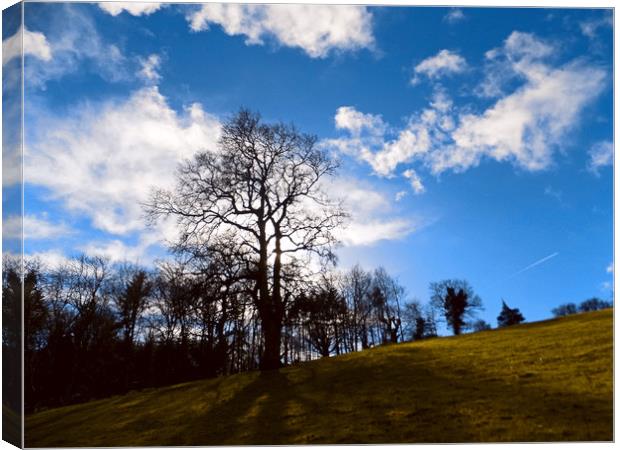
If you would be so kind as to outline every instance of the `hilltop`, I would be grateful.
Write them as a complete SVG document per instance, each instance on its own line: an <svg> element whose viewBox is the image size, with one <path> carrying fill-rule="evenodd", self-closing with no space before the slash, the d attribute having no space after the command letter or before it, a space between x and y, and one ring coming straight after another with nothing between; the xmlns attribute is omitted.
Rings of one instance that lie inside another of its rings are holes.
<svg viewBox="0 0 620 450"><path fill-rule="evenodd" d="M254 444L476 442L520 441L609 441L613 439L613 311L605 310L466 335L379 347L365 351L324 359L265 373L254 372L134 392L122 396L40 412L26 417L26 447Z"/></svg>

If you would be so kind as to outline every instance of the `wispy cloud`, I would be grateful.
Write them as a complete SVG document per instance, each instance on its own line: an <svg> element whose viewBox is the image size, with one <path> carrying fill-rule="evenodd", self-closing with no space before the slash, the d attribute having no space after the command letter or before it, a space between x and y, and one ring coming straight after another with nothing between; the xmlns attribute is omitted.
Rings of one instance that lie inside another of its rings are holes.
<svg viewBox="0 0 620 450"><path fill-rule="evenodd" d="M414 71L414 76L411 80L411 84L416 86L420 81L420 76L424 75L430 79L436 79L440 77L465 71L467 68L467 63L465 59L456 52L444 49L433 56L425 59L415 66Z"/></svg>
<svg viewBox="0 0 620 450"><path fill-rule="evenodd" d="M52 22L66 24L61 27L53 27L44 35L37 31L26 31L24 44L28 46L28 52L37 57L24 67L27 88L44 88L48 81L62 78L63 76L88 69L108 82L118 82L132 78L129 68L135 64L124 55L120 47L107 41L100 33L95 20L87 8L65 3L52 10L50 18Z"/></svg>
<svg viewBox="0 0 620 450"><path fill-rule="evenodd" d="M544 191L544 194L549 197L556 199L558 202L563 203L563 194L562 190L559 189L555 189L550 186L547 186Z"/></svg>
<svg viewBox="0 0 620 450"><path fill-rule="evenodd" d="M452 8L443 18L444 21L450 24L454 24L462 21L466 19L466 17L462 10L458 8Z"/></svg>
<svg viewBox="0 0 620 450"><path fill-rule="evenodd" d="M22 236L22 231L25 238L33 240L38 239L55 239L72 233L71 229L63 223L53 223L48 220L44 213L42 216L26 215L23 218L17 215L12 215L5 218L3 224L3 237L13 239L20 239Z"/></svg>
<svg viewBox="0 0 620 450"><path fill-rule="evenodd" d="M602 141L593 145L588 152L589 155L588 170L595 175L599 176L599 169L606 166L613 166L614 148L613 142L609 141Z"/></svg>
<svg viewBox="0 0 620 450"><path fill-rule="evenodd" d="M579 23L580 31L581 29L582 34L591 39L594 39L597 35L599 29L612 28L613 26L613 13L610 11L600 18L584 21Z"/></svg>
<svg viewBox="0 0 620 450"><path fill-rule="evenodd" d="M568 134L579 126L583 111L602 91L608 80L608 72L580 57L559 66L550 58L559 44L551 44L529 33L513 31L501 46L488 51L485 58L494 63L485 66L482 80L491 80L495 87L490 91L500 97L484 110L472 103L456 102L439 84L435 85L428 106L409 115L405 127L392 127L377 114L369 114L350 107L340 108L337 113L337 128L345 130L350 135L323 141L324 144L368 163L377 175L391 178L399 165L417 163L436 176L446 171L463 172L479 165L484 159L510 163L519 168L530 172L541 171L551 167ZM416 76L423 75L435 82L437 77L466 70L467 64L463 58L444 49L435 56L421 62L414 71ZM610 164L613 146L605 144L592 150L590 168ZM515 80L521 81L515 87Z"/></svg>

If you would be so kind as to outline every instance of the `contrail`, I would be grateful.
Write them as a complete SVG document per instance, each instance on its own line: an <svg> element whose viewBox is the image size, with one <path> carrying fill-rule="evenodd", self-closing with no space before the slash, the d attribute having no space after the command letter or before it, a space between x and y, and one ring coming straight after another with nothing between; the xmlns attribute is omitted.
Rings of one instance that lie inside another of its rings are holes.
<svg viewBox="0 0 620 450"><path fill-rule="evenodd" d="M559 255L559 252L555 252L551 254L539 260L538 260L531 264L514 273L507 278L511 278L522 273L535 267L553 258L558 255Z"/></svg>

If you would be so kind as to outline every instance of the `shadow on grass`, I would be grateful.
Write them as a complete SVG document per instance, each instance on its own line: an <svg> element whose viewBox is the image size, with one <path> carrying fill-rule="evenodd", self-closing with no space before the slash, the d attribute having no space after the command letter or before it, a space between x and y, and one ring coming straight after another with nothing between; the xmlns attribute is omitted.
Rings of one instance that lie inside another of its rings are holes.
<svg viewBox="0 0 620 450"><path fill-rule="evenodd" d="M11 444L17 447L22 447L22 433L20 416L20 412L16 411L6 404L2 404L2 440L6 441Z"/></svg>
<svg viewBox="0 0 620 450"><path fill-rule="evenodd" d="M554 339L543 338L524 329L493 332L460 340L438 340L426 343L397 345L262 373L249 373L140 393L38 416L27 434L28 446L97 446L178 445L400 443L593 441L613 440L612 342L610 321L606 332L574 333L567 337L555 336L556 329L539 328ZM516 337L525 332L531 341Z"/></svg>
<svg viewBox="0 0 620 450"><path fill-rule="evenodd" d="M577 397L536 387L537 373L527 370L515 375L514 379L478 373L466 367L452 367L449 373L418 364L410 351L393 351L390 357L381 362L341 361L338 371L319 370L318 378L311 368L266 372L257 375L233 396L214 405L204 414L193 417L172 437L160 443L168 445L201 445L333 443L384 443L542 441L612 441L612 400L584 394ZM404 366L402 361L412 361Z"/></svg>

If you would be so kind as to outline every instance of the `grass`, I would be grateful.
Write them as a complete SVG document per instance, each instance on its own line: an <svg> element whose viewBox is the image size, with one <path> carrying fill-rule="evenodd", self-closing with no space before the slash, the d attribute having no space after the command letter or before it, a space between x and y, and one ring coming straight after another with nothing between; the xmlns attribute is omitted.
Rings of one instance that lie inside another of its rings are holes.
<svg viewBox="0 0 620 450"><path fill-rule="evenodd" d="M316 361L265 373L248 373L136 392L103 400L41 412L26 418L26 443L27 447L173 445L467 442L542 441L613 441L613 312L606 310L461 336L381 347L362 352Z"/></svg>
<svg viewBox="0 0 620 450"><path fill-rule="evenodd" d="M6 404L2 404L2 440L6 441L18 447L21 447L22 438L21 434L22 430L21 416L21 412L16 411Z"/></svg>

